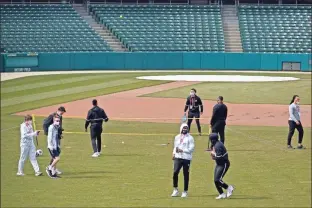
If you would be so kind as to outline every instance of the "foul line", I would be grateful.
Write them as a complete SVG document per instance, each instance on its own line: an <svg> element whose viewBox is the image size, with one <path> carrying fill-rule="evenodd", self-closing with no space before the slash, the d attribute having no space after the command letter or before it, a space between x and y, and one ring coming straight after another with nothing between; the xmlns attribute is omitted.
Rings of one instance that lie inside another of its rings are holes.
<svg viewBox="0 0 312 208"><path fill-rule="evenodd" d="M134 136L174 136L178 134L179 133L137 133L121 132L103 132L102 135L117 135ZM63 131L64 134L80 134L87 135L91 133L89 132L77 132ZM202 133L203 136L208 136L208 133ZM40 130L38 131L42 131L44 130Z"/></svg>
<svg viewBox="0 0 312 208"><path fill-rule="evenodd" d="M109 117L109 120L180 120L184 117L182 116L179 118L164 118L158 117L160 118L135 118L137 117L131 118L115 117ZM77 116L66 116L63 118L73 118L87 120L85 117ZM192 118L195 120L206 119L210 119L208 118L200 117L202 118ZM37 115L37 114L34 116L42 117L46 117L46 115ZM92 119L95 120L104 120L102 119ZM191 118L185 118L188 119L193 119Z"/></svg>

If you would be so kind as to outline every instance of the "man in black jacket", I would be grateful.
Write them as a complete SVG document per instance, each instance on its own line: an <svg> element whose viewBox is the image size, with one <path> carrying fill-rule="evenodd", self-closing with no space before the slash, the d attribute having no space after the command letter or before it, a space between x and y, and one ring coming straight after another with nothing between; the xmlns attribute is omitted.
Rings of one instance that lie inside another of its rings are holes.
<svg viewBox="0 0 312 208"><path fill-rule="evenodd" d="M60 118L59 138L60 137L59 139L61 139L62 135L62 131L64 131L64 129L62 127L62 117L63 115L66 111L64 107L62 106L60 106L57 111L51 114L45 119L44 118L43 124L43 128L45 136L46 135L48 135L48 129L51 124L53 124L53 119L56 115L57 116Z"/></svg>
<svg viewBox="0 0 312 208"><path fill-rule="evenodd" d="M98 104L96 99L92 100L93 108L89 110L85 124L85 130L87 133L87 129L90 123L91 123L90 130L91 140L94 153L93 153L92 157L98 157L101 153L101 135L103 130L102 127L103 121L107 122L109 119L106 114L104 110L102 108L98 107Z"/></svg>
<svg viewBox="0 0 312 208"><path fill-rule="evenodd" d="M214 173L214 182L218 192L219 192L219 196L215 198L218 199L222 199L231 196L233 192L234 188L232 185L229 185L224 182L223 183L223 178L228 170L230 166L230 162L228 157L228 153L225 147L222 142L218 141L218 134L214 133L213 133L209 135L209 138L211 142L213 147L213 151L210 153L212 158L212 159L216 161L216 165ZM223 189L227 189L227 194L223 193Z"/></svg>
<svg viewBox="0 0 312 208"><path fill-rule="evenodd" d="M200 115L204 114L203 113L203 105L201 100L199 96L196 95L196 89L192 88L190 94L189 98L188 96L187 99L186 104L184 110L184 115L186 115L186 112L189 108L188 115L188 121L187 123L190 131L193 118L195 117L196 122L199 135L201 135L201 127L199 119L200 119Z"/></svg>
<svg viewBox="0 0 312 208"><path fill-rule="evenodd" d="M217 104L213 107L213 112L210 123L210 126L212 133L216 133L220 135L220 139L223 144L224 144L225 140L225 132L224 134L226 123L227 115L227 111L228 111L227 107L223 102L223 97L221 96L219 96L217 100Z"/></svg>

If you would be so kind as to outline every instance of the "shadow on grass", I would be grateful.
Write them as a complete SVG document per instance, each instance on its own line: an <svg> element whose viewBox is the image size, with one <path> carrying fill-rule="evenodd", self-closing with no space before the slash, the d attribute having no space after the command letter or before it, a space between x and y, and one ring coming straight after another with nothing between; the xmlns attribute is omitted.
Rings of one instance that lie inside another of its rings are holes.
<svg viewBox="0 0 312 208"><path fill-rule="evenodd" d="M93 171L77 172L66 172L66 177L67 175L70 176L74 176L79 175L83 176L84 175L95 174L99 175L97 174L104 174L102 175L106 174L115 173L119 173L114 171L110 171L104 170L106 171L99 170L101 171Z"/></svg>
<svg viewBox="0 0 312 208"><path fill-rule="evenodd" d="M101 178L105 178L103 177L107 178L107 175L92 175L94 176L90 175L84 175L86 176L82 175L70 175L69 177L65 177L63 178L70 179L88 179Z"/></svg>
<svg viewBox="0 0 312 208"><path fill-rule="evenodd" d="M273 198L262 196L257 196L241 195L233 195L228 199L231 200L240 199L255 200L264 200L271 199Z"/></svg>
<svg viewBox="0 0 312 208"><path fill-rule="evenodd" d="M224 200L242 199L251 200L263 200L270 199L272 198L261 196L256 196L240 195L233 195L229 198L223 199ZM213 198L217 197L217 194L212 195L208 195L208 194L206 195L192 195L188 197L191 198Z"/></svg>
<svg viewBox="0 0 312 208"><path fill-rule="evenodd" d="M103 157L128 157L143 156L147 156L144 154L109 154L105 155L104 153Z"/></svg>
<svg viewBox="0 0 312 208"><path fill-rule="evenodd" d="M261 150L255 150L241 149L230 149L227 151L231 152L229 151L235 151L244 152L248 152L261 151L263 152L266 151L265 149Z"/></svg>

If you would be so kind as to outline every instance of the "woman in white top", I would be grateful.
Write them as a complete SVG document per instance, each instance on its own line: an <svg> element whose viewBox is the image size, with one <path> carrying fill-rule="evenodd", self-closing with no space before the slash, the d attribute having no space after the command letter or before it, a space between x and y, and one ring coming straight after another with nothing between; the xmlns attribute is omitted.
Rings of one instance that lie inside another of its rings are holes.
<svg viewBox="0 0 312 208"><path fill-rule="evenodd" d="M294 95L290 103L289 108L289 121L288 119L289 127L289 131L288 135L287 144L289 149L294 149L291 144L291 141L294 134L296 128L299 134L298 137L298 144L297 148L300 149L304 149L302 142L304 133L300 117L300 108L299 103L300 99L298 95Z"/></svg>
<svg viewBox="0 0 312 208"><path fill-rule="evenodd" d="M21 152L19 161L18 166L18 170L17 175L20 176L24 176L24 170L23 172L25 162L27 158L28 156L35 172L35 175L38 176L42 175L42 174L39 169L38 163L36 157L36 148L34 142L34 137L39 135L39 131L33 131L32 122L32 118L30 115L26 115L25 118L24 122L20 125L20 129L21 137L20 144Z"/></svg>

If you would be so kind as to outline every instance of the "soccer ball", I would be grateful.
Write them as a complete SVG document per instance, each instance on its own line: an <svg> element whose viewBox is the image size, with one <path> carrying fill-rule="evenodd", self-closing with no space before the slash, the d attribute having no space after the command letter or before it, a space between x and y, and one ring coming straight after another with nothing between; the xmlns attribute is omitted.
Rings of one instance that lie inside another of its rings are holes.
<svg viewBox="0 0 312 208"><path fill-rule="evenodd" d="M38 157L42 155L43 155L43 151L41 149L37 149L39 150L36 150L36 157Z"/></svg>

